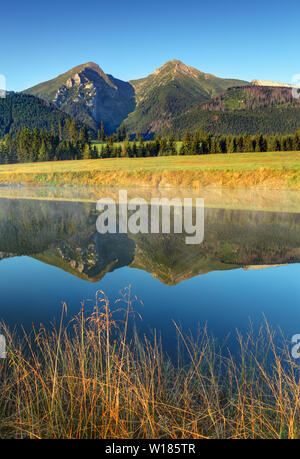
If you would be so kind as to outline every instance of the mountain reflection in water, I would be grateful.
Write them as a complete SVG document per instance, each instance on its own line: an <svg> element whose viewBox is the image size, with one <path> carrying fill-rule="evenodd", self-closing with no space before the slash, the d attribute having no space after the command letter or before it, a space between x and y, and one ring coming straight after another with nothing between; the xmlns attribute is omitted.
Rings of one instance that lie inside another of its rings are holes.
<svg viewBox="0 0 300 459"><path fill-rule="evenodd" d="M1 198L0 203L0 259L25 255L57 267L83 279L93 282L98 281L108 273L125 266L137 268L148 272L165 284L173 285L197 275L219 270L228 270L243 267L247 268L300 262L300 212L280 212L216 208L205 208L205 233L204 242L199 245L186 245L184 234L99 234L96 230L97 213L95 203Z"/></svg>

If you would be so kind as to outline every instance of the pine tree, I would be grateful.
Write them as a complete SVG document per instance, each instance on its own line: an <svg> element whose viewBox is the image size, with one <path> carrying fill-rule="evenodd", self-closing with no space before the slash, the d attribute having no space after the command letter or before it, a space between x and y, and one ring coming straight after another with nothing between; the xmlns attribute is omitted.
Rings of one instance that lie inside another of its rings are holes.
<svg viewBox="0 0 300 459"><path fill-rule="evenodd" d="M106 139L105 131L104 127L104 124L102 120L101 122L101 132L100 130L101 135L100 133L101 140L103 143Z"/></svg>
<svg viewBox="0 0 300 459"><path fill-rule="evenodd" d="M46 146L44 139L43 138L41 145L39 149L38 157L38 161L47 161L48 159L47 151Z"/></svg>
<svg viewBox="0 0 300 459"><path fill-rule="evenodd" d="M121 134L122 140L125 140L127 135L125 123L123 122L121 126Z"/></svg>
<svg viewBox="0 0 300 459"><path fill-rule="evenodd" d="M59 120L58 125L58 130L59 140L61 141L63 137L62 132L62 127L61 120Z"/></svg>
<svg viewBox="0 0 300 459"><path fill-rule="evenodd" d="M228 153L236 153L237 151L237 146L236 137L234 136L230 138L229 144L227 150Z"/></svg>
<svg viewBox="0 0 300 459"><path fill-rule="evenodd" d="M92 157L92 153L90 147L88 143L85 143L83 150L83 159L91 159Z"/></svg>
<svg viewBox="0 0 300 459"><path fill-rule="evenodd" d="M78 133L76 125L76 123L75 119L72 119L69 124L68 128L69 138L74 145L77 143L78 139Z"/></svg>

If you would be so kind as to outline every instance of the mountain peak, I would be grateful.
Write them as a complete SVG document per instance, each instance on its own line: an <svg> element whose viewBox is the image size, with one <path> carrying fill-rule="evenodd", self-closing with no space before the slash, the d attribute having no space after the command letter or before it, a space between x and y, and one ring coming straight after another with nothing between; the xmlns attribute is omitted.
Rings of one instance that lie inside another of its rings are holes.
<svg viewBox="0 0 300 459"><path fill-rule="evenodd" d="M94 62L90 61L85 64L82 65L86 65L84 66L89 67L93 68L98 69L100 68L98 64Z"/></svg>
<svg viewBox="0 0 300 459"><path fill-rule="evenodd" d="M169 64L174 65L184 65L185 67L185 64L181 61L177 59L173 59L168 61L162 66L171 65Z"/></svg>
<svg viewBox="0 0 300 459"><path fill-rule="evenodd" d="M213 75L207 74L191 66L187 65L181 61L177 59L172 60L168 61L163 65L160 68L156 69L153 75L167 75L167 74L173 78L178 77L186 77L196 79L203 76L207 79L217 78Z"/></svg>
<svg viewBox="0 0 300 459"><path fill-rule="evenodd" d="M66 74L61 75L61 76L65 76L72 77L73 75L77 75L90 69L91 70L98 74L99 76L105 80L107 84L108 84L116 89L116 88L110 80L108 76L99 66L99 65L91 61L77 66L68 71Z"/></svg>
<svg viewBox="0 0 300 459"><path fill-rule="evenodd" d="M99 65L93 62L87 62L87 63L80 65L71 69L71 73L73 71L79 70L78 71L82 70L81 71L88 68L93 70L99 74L101 74L99 75L105 74L103 70L99 67Z"/></svg>
<svg viewBox="0 0 300 459"><path fill-rule="evenodd" d="M184 69L189 70L187 69L192 69L192 67L190 67L185 64L182 61L175 59L168 61L160 67L155 70L154 74L157 74L163 71L175 71L179 69Z"/></svg>
<svg viewBox="0 0 300 459"><path fill-rule="evenodd" d="M80 64L76 66L69 70L69 72L78 71L81 69L88 68L86 67L92 68L98 70L100 67L95 63L91 61L83 64Z"/></svg>

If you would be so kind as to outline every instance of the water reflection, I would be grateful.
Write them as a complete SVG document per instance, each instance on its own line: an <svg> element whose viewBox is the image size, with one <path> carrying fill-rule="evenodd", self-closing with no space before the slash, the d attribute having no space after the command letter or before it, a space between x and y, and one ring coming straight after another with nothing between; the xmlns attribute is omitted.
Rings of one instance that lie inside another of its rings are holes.
<svg viewBox="0 0 300 459"><path fill-rule="evenodd" d="M205 234L204 243L197 245L185 245L185 234L110 234L102 235L96 232L96 220L98 216L94 202L88 202L36 199L15 199L11 198L0 198L0 259L26 255L61 269L81 278L93 282L98 281L108 273L127 266L149 272L164 284L173 285L197 275L220 270L228 270L242 267L248 269L300 262L300 213L289 211L288 212L205 207Z"/></svg>

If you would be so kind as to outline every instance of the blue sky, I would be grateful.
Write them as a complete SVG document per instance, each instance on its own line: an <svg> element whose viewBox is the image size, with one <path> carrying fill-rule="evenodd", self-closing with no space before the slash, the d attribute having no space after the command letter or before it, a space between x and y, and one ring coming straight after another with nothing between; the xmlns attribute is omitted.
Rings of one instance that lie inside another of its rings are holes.
<svg viewBox="0 0 300 459"><path fill-rule="evenodd" d="M125 80L146 76L168 60L176 58L203 71L223 77L235 77L248 80L261 79L290 82L294 74L300 74L299 31L300 7L299 0L292 0L288 3L276 0L242 2L237 0L209 1L195 0L109 1L60 1L42 2L34 0L18 1L2 2L0 30L0 74L5 74L8 90L21 90L51 78L79 64L90 61L97 62L105 72Z"/></svg>

